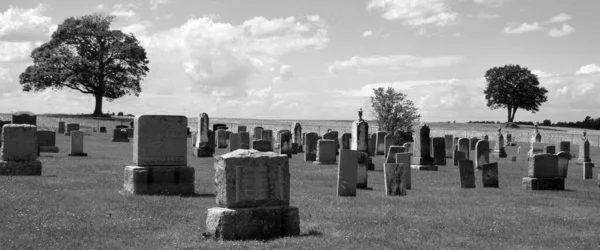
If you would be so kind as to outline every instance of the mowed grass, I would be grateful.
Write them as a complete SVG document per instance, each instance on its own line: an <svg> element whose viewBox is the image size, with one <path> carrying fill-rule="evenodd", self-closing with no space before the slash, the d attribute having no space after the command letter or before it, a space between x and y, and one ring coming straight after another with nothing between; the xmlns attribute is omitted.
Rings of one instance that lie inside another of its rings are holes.
<svg viewBox="0 0 600 250"><path fill-rule="evenodd" d="M124 167L132 164L132 143L112 143L110 134L94 134L85 138L84 148L89 157L68 157L69 141L65 135L57 135L57 144L61 150L59 154L42 153L43 172L41 177L14 177L0 176L0 249L123 249L177 249L181 248L204 249L262 249L266 248L287 249L397 249L405 248L504 249L592 249L600 247L600 190L597 183L598 168L594 168L594 180L582 180L582 167L571 162L565 191L534 191L521 189L521 178L527 175L527 162L511 162L506 159L491 159L499 162L500 188L482 188L480 172L476 172L477 189L461 189L458 168L451 166L451 159L436 172L412 172L412 188L405 197L389 197L385 196L381 156L373 157L376 170L369 172L369 190L359 190L356 197L336 197L337 165L317 166L303 161L303 154L294 155L290 160L291 182L291 205L300 208L301 236L280 238L267 241L235 241L221 242L203 238L207 209L215 206L213 158L194 158L188 145L188 165L196 169L195 195L185 197L177 196L135 196L122 194ZM593 147L592 160L599 163L600 149ZM509 156L515 155L516 147L507 148ZM227 150L219 149L216 154L223 154ZM525 149L519 159L525 159ZM573 147L572 152L577 153L577 147Z"/></svg>

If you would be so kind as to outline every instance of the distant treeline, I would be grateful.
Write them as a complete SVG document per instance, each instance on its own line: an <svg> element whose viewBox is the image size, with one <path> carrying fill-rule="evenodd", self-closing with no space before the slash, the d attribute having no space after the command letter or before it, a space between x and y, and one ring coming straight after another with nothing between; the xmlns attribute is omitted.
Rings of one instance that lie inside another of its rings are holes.
<svg viewBox="0 0 600 250"><path fill-rule="evenodd" d="M502 124L502 122L498 121L469 121L466 123L473 123L490 124ZM513 123L521 125L534 125L536 124L530 121L515 121L517 122L513 122Z"/></svg>
<svg viewBox="0 0 600 250"><path fill-rule="evenodd" d="M571 122L561 122L553 123L548 119L544 120L540 125L545 126L568 127L573 128L582 128L587 129L600 130L600 118L593 119L588 115L583 121ZM496 124L502 124L498 121L468 121L468 123ZM535 125L535 123L530 121L518 121L514 124L525 125Z"/></svg>

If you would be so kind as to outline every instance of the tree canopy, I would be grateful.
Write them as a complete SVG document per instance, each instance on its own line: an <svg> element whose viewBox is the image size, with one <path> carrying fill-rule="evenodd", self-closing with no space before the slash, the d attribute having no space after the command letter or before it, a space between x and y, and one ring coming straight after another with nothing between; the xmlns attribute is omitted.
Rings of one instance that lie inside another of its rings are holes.
<svg viewBox="0 0 600 250"><path fill-rule="evenodd" d="M522 67L518 65L504 65L506 66L492 68L486 71L485 78L487 82L487 86L484 91L485 97L487 100L487 106L493 109L506 108L508 112L508 122L513 122L517 109L523 109L534 113L538 112L541 104L547 101L546 93L548 92L545 88L540 86L537 76L529 71L526 67Z"/></svg>
<svg viewBox="0 0 600 250"><path fill-rule="evenodd" d="M417 109L412 101L408 99L406 95L400 92L396 92L393 88L389 87L385 89L381 87L374 90L374 96L370 97L371 105L371 113L375 115L375 119L378 123L380 130L384 130L393 133L397 130L413 133L413 123L418 122L420 118L420 116Z"/></svg>
<svg viewBox="0 0 600 250"><path fill-rule="evenodd" d="M148 62L145 50L133 34L126 34L119 30L111 30L110 25L116 16L93 14L77 18L71 17L64 21L51 36L51 40L34 49L31 55L33 63L19 76L23 91L42 91L48 88L59 90L65 87L76 90L82 93L94 95L96 101L93 115L102 115L102 97L110 101L128 94L138 96L141 91L140 82L149 70L147 66Z"/></svg>

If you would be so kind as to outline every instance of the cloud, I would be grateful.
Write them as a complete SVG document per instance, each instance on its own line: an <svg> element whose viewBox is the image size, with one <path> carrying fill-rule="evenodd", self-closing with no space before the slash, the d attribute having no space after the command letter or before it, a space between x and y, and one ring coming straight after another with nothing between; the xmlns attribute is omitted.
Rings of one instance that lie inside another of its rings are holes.
<svg viewBox="0 0 600 250"><path fill-rule="evenodd" d="M564 22L571 19L572 18L568 15L564 13L561 13L551 18L547 21L546 20L545 24L554 23Z"/></svg>
<svg viewBox="0 0 600 250"><path fill-rule="evenodd" d="M6 11L0 14L0 40L16 42L29 41L34 41L48 38L49 29L52 25L52 18L44 15L44 13L47 9L46 5L40 3L36 7L29 9L24 9L14 6L9 7Z"/></svg>
<svg viewBox="0 0 600 250"><path fill-rule="evenodd" d="M587 74L600 73L600 66L599 66L595 64L589 64L581 67L574 73L577 75L583 75Z"/></svg>
<svg viewBox="0 0 600 250"><path fill-rule="evenodd" d="M0 62L13 62L11 63L19 62L23 62L28 61L31 52L38 46L42 44L39 42L8 42L0 41Z"/></svg>
<svg viewBox="0 0 600 250"><path fill-rule="evenodd" d="M158 10L159 5L161 5L166 4L170 2L170 0L150 0L149 5L150 3L151 9L151 10L156 11Z"/></svg>
<svg viewBox="0 0 600 250"><path fill-rule="evenodd" d="M429 25L433 25L441 27L449 25L455 22L458 17L458 13L450 11L451 10L444 0L422 0L418 1L410 0L371 0L366 7L368 11L377 10L383 12L381 17L387 20L401 20L404 25L415 27Z"/></svg>
<svg viewBox="0 0 600 250"><path fill-rule="evenodd" d="M273 78L273 82L276 83L287 81L289 81L293 76L293 70L291 66L289 65L282 65L280 68L277 76Z"/></svg>
<svg viewBox="0 0 600 250"><path fill-rule="evenodd" d="M362 34L362 37L368 37L373 36L373 31L369 30L366 31L365 30Z"/></svg>
<svg viewBox="0 0 600 250"><path fill-rule="evenodd" d="M554 28L549 31L548 35L552 37L561 37L566 36L575 32L575 29L572 27L566 24L563 24L561 28L561 29Z"/></svg>
<svg viewBox="0 0 600 250"><path fill-rule="evenodd" d="M508 26L503 29L503 32L507 34L520 34L529 32L542 29L542 28L538 22L535 22L531 24L525 23L523 23L517 26L513 24L512 24Z"/></svg>
<svg viewBox="0 0 600 250"><path fill-rule="evenodd" d="M364 57L356 56L344 61L336 61L327 68L331 74L350 69L357 69L374 68L394 70L405 68L429 68L447 66L458 63L465 58L462 56L450 55L446 56L428 57L405 55L393 55L389 56L378 56Z"/></svg>
<svg viewBox="0 0 600 250"><path fill-rule="evenodd" d="M498 7L502 5L503 1L504 0L474 0L475 3L484 5L494 7Z"/></svg>
<svg viewBox="0 0 600 250"><path fill-rule="evenodd" d="M499 15L495 14L491 14L486 12L482 12L477 15L477 17L478 17L482 19L494 19L499 17Z"/></svg>
<svg viewBox="0 0 600 250"><path fill-rule="evenodd" d="M123 17L130 18L136 15L136 12L132 9L134 9L138 7L134 4L115 4L113 7L113 11L109 14L119 17Z"/></svg>
<svg viewBox="0 0 600 250"><path fill-rule="evenodd" d="M554 76L551 74L547 73L540 70L534 70L536 69L532 70L531 69L531 73L532 73L538 76L538 78L547 77Z"/></svg>

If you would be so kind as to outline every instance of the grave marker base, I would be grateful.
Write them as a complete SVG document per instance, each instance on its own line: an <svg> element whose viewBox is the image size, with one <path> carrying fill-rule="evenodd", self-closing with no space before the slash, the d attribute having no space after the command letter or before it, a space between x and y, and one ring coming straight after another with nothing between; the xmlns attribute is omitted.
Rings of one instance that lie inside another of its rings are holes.
<svg viewBox="0 0 600 250"><path fill-rule="evenodd" d="M249 240L260 239L264 240L273 238L289 236L298 236L300 233L300 222L298 207L286 206L246 208L233 209L217 207L209 208L206 222L207 234L214 239L219 240Z"/></svg>
<svg viewBox="0 0 600 250"><path fill-rule="evenodd" d="M214 149L209 147L202 147L198 148L194 147L193 150L193 156L200 157L213 157L214 151Z"/></svg>
<svg viewBox="0 0 600 250"><path fill-rule="evenodd" d="M523 189L538 190L564 190L565 179L563 178L538 178L524 177L522 180L522 185Z"/></svg>
<svg viewBox="0 0 600 250"><path fill-rule="evenodd" d="M181 166L172 167L172 166L165 167L157 166L152 167L128 166L124 170L124 189L125 193L138 195L147 194L171 194L175 195L180 194L193 194L194 192L195 169L193 167Z"/></svg>
<svg viewBox="0 0 600 250"><path fill-rule="evenodd" d="M438 171L438 166L434 165L411 165L411 168L416 170L423 171Z"/></svg>
<svg viewBox="0 0 600 250"><path fill-rule="evenodd" d="M37 160L32 161L0 161L0 175L7 176L20 175L24 175L41 176L42 169L41 161Z"/></svg>
<svg viewBox="0 0 600 250"><path fill-rule="evenodd" d="M86 157L88 156L87 153L70 153L72 154L68 154L68 156L81 157Z"/></svg>
<svg viewBox="0 0 600 250"><path fill-rule="evenodd" d="M59 152L59 148L55 146L40 146L39 151L40 152L53 153L57 153Z"/></svg>

